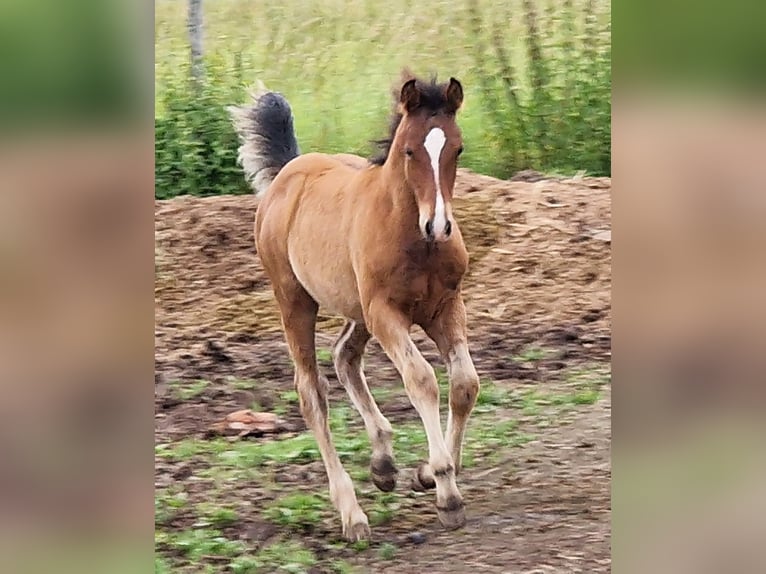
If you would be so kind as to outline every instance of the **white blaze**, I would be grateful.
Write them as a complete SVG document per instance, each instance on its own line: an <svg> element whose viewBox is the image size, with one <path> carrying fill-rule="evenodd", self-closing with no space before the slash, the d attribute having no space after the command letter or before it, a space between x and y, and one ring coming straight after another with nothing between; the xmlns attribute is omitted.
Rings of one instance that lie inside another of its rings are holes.
<svg viewBox="0 0 766 574"><path fill-rule="evenodd" d="M435 236L440 237L444 235L447 221L444 199L440 186L439 174L440 172L439 166L440 156L443 148L446 141L446 137L442 129L437 127L430 130L425 139L424 146L431 160L431 164L435 180L436 190L435 211L433 225L433 232Z"/></svg>

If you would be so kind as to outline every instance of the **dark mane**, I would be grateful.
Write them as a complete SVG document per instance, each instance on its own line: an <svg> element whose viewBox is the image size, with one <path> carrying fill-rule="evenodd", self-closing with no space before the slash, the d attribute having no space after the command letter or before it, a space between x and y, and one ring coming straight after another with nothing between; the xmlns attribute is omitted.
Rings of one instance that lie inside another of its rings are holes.
<svg viewBox="0 0 766 574"><path fill-rule="evenodd" d="M415 77L420 94L420 108L434 114L447 109L446 90L448 83L438 84L435 76L428 82ZM372 141L379 149L379 153L368 160L374 165L383 165L387 159L396 133L403 116L399 111L399 100L401 85L393 91L394 105L390 122L388 138Z"/></svg>

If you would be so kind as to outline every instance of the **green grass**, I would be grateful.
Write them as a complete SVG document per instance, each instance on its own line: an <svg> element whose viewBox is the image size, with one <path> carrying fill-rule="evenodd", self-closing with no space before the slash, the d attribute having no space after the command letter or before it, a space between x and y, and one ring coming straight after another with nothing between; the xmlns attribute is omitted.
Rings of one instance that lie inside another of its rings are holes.
<svg viewBox="0 0 766 574"><path fill-rule="evenodd" d="M236 510L210 502L206 502L196 506L196 511L200 518L194 526L219 528L223 528L234 525L238 520L239 516Z"/></svg>
<svg viewBox="0 0 766 574"><path fill-rule="evenodd" d="M530 346L521 353L513 358L515 361L523 363L536 363L546 358L549 353L547 350L534 346Z"/></svg>
<svg viewBox="0 0 766 574"><path fill-rule="evenodd" d="M204 380L199 380L191 382L175 381L169 383L169 386L174 396L182 400L188 400L200 396L208 387L210 383Z"/></svg>
<svg viewBox="0 0 766 574"><path fill-rule="evenodd" d="M241 542L231 540L223 536L219 530L207 528L196 528L191 530L170 533L159 531L155 533L155 543L179 553L192 563L198 562L204 557L212 557L221 558L237 556L245 551L245 545Z"/></svg>
<svg viewBox="0 0 766 574"><path fill-rule="evenodd" d="M317 559L313 552L306 548L296 541L287 541L272 544L260 551L254 556L242 555L229 564L229 569L236 574L258 574L262 572L275 572L291 574L304 574L317 563Z"/></svg>
<svg viewBox="0 0 766 574"><path fill-rule="evenodd" d="M297 391L293 390L281 392L278 400L272 405L271 410L274 414L281 416L285 415L291 408L299 405L299 399Z"/></svg>
<svg viewBox="0 0 766 574"><path fill-rule="evenodd" d="M385 542L379 547L378 552L379 557L384 560L389 560L393 559L396 555L397 551L397 547L391 543Z"/></svg>
<svg viewBox="0 0 766 574"><path fill-rule="evenodd" d="M204 41L210 85L202 97L191 93L187 84L188 56L185 2L159 0L155 5L155 63L157 134L157 193L160 198L180 191L200 194L248 192L235 162L236 141L222 106L244 100L244 89L260 78L270 88L284 93L292 104L300 147L303 151L347 152L370 156L371 141L386 136L390 106L390 87L404 65L423 76L436 71L442 78L459 77L467 97L459 119L466 146L460 164L479 172L504 177L527 167L549 172L605 174L610 171L611 69L610 4L605 0L557 0L525 4L525 0L471 0L461 3L439 0L429 3L427 13L414 11L406 0L392 0L384 5L372 0L307 0L265 4L251 0L222 0L203 4L206 36ZM527 17L533 10L534 22Z"/></svg>
<svg viewBox="0 0 766 574"><path fill-rule="evenodd" d="M333 358L332 351L328 349L317 349L316 352L317 361L318 361L320 365L329 366L333 366Z"/></svg>
<svg viewBox="0 0 766 574"><path fill-rule="evenodd" d="M380 404L387 401L395 394L394 390L389 387L374 387L370 389L374 399Z"/></svg>
<svg viewBox="0 0 766 574"><path fill-rule="evenodd" d="M323 515L328 515L332 507L326 497L322 497L316 494L294 493L283 497L275 501L265 509L264 516L275 523L295 529L302 530L309 529L319 524Z"/></svg>
<svg viewBox="0 0 766 574"><path fill-rule="evenodd" d="M376 491L372 491L371 498L372 506L368 502L366 505L369 509L368 516L371 526L376 526L390 522L393 517L394 513L399 506L399 496L395 493L387 493Z"/></svg>
<svg viewBox="0 0 766 574"><path fill-rule="evenodd" d="M188 506L188 493L179 490L177 486L176 488L158 489L155 493L155 522L159 524L164 524L170 522L182 510Z"/></svg>
<svg viewBox="0 0 766 574"><path fill-rule="evenodd" d="M353 566L344 560L336 560L331 563L330 567L332 571L336 574L352 574L356 571Z"/></svg>

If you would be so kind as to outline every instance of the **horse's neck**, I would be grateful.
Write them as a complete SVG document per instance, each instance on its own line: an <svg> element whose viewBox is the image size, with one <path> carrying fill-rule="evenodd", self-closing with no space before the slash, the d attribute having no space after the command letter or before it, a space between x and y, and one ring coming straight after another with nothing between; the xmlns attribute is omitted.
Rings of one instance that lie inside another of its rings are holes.
<svg viewBox="0 0 766 574"><path fill-rule="evenodd" d="M417 226L419 216L418 207L414 192L406 183L402 174L393 169L384 167L378 174L378 183L380 191L385 201L390 202L391 208L390 220L385 223L390 230L398 225L405 229L411 229L413 225Z"/></svg>

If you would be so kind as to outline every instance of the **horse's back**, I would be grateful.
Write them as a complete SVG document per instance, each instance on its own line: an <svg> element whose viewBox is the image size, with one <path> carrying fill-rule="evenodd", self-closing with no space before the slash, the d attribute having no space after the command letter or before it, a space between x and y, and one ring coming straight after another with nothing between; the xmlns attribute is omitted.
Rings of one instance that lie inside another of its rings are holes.
<svg viewBox="0 0 766 574"><path fill-rule="evenodd" d="M333 172L333 177L351 177L367 165L367 159L351 154L329 154L313 152L296 157L288 163L276 177L273 184L279 185L279 181L293 177L297 175L302 175L310 179L325 174L329 171Z"/></svg>

